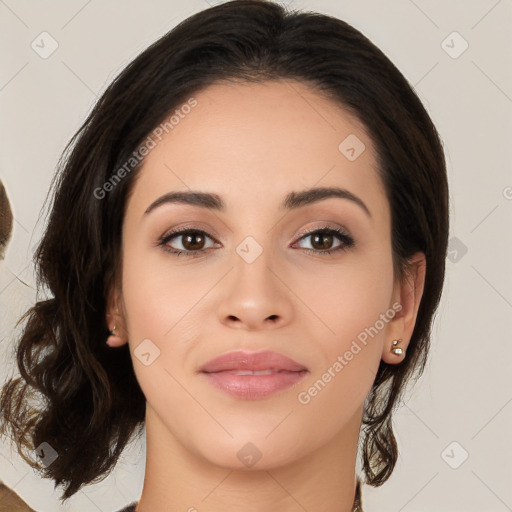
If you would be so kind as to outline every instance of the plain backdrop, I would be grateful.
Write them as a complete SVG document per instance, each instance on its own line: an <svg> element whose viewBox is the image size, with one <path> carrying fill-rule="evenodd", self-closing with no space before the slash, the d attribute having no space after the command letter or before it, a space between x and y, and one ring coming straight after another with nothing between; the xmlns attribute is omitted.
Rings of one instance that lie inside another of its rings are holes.
<svg viewBox="0 0 512 512"><path fill-rule="evenodd" d="M511 171L512 137L512 2L508 0L400 0L385 2L377 0L295 0L280 2L295 8L331 14L352 24L381 48L409 80L426 106L444 141L451 191L451 236L445 289L433 332L431 357L425 374L410 391L395 418L395 429L401 453L393 476L380 488L362 486L365 512L482 512L512 510L511 472L512 390L510 383L512 310L512 175ZM123 0L56 1L0 0L0 174L11 200L15 219L13 238L0 268L0 376L3 381L14 366L12 358L16 320L31 305L35 295L31 256L45 223L39 217L59 155L107 85L136 55L186 17L218 2L199 0ZM145 446L143 440L129 446L112 474L100 483L83 488L62 507L52 482L41 478L4 444L0 444L0 477L39 512L113 511L140 497L144 474ZM45 36L47 52L57 43L56 51L45 58L32 47Z"/></svg>

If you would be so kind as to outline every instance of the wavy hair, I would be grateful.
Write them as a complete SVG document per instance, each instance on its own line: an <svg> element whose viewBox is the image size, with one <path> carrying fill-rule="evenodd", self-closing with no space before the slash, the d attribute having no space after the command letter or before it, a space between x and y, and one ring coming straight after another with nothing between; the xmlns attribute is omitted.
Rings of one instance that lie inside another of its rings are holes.
<svg viewBox="0 0 512 512"><path fill-rule="evenodd" d="M84 485L102 480L112 469L131 436L143 429L146 401L134 374L128 344L114 350L107 346L106 304L121 261L121 231L127 199L141 165L135 165L108 193L98 192L130 158L152 131L191 96L213 84L223 82L259 82L293 79L309 85L356 117L364 125L376 149L378 168L391 208L393 265L397 278L406 279L409 258L419 250L427 256L424 290L406 359L396 366L382 361L365 404L361 432L362 462L367 484L378 487L389 478L397 462L398 450L392 427L392 415L409 380L422 374L427 358L433 321L442 292L448 235L448 187L442 142L429 116L410 84L382 51L360 32L340 19L318 13L290 10L267 0L234 0L193 14L147 48L114 79L66 147L58 162L48 223L34 258L39 289L47 288L47 299L39 300L22 316L23 328L15 349L20 376L5 383L0 398L0 432L10 437L22 457L43 476L64 487L62 501L67 500ZM45 467L34 456L34 450L46 441L59 456Z"/></svg>

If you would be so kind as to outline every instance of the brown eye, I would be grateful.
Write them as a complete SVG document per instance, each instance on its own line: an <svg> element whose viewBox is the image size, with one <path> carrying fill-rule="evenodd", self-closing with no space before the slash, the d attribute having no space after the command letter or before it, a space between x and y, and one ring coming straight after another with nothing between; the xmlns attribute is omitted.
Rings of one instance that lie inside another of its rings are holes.
<svg viewBox="0 0 512 512"><path fill-rule="evenodd" d="M342 251L354 246L355 242L352 237L342 230L337 228L325 227L307 233L302 236L297 243L310 239L311 248L306 247L302 247L305 251L317 254L328 254L339 251ZM336 239L338 242L336 245Z"/></svg>
<svg viewBox="0 0 512 512"><path fill-rule="evenodd" d="M313 248L320 250L325 250L330 249L334 241L333 235L329 234L321 233L323 234L315 234L311 235L310 234Z"/></svg>
<svg viewBox="0 0 512 512"><path fill-rule="evenodd" d="M186 250L191 250L191 251L203 249L205 238L202 234L196 233L191 233L193 234L181 235L182 244Z"/></svg>
<svg viewBox="0 0 512 512"><path fill-rule="evenodd" d="M208 247L206 245L207 239L214 240L208 234L200 230L192 230L188 229L170 233L166 235L160 240L159 245L163 246L166 251L177 254L177 255L190 253L193 256L199 255L204 252L209 248L211 248L213 244Z"/></svg>

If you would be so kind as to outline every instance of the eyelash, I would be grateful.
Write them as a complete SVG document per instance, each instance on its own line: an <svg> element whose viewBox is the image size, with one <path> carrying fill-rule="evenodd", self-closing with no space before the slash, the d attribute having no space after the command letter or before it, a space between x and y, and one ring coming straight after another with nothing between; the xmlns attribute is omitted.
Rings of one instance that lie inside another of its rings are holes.
<svg viewBox="0 0 512 512"><path fill-rule="evenodd" d="M321 234L334 235L343 243L333 249L324 250L308 249L303 249L307 254L322 255L329 255L341 251L345 251L355 245L355 241L350 235L340 228L335 228L328 226L324 226L301 234L296 243L309 236L321 233ZM156 245L162 247L163 250L176 256L186 255L184 257L198 257L210 249L202 249L195 251L174 249L170 249L167 245L171 240L181 235L192 234L198 234L203 235L215 241L209 234L202 230L192 228L186 229L184 229L168 232L159 239Z"/></svg>

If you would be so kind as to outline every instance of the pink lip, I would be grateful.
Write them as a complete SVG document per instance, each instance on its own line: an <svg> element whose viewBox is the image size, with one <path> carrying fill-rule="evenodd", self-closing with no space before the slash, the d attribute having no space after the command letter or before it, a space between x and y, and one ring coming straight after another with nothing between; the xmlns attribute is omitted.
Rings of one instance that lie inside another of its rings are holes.
<svg viewBox="0 0 512 512"><path fill-rule="evenodd" d="M252 370L256 371L265 370L277 370L296 371L307 370L306 367L287 357L272 351L250 352L240 350L236 350L221 355L209 361L200 368L200 371L209 373L232 370Z"/></svg>
<svg viewBox="0 0 512 512"><path fill-rule="evenodd" d="M206 363L200 370L212 385L232 396L245 399L259 399L288 388L296 384L309 372L307 368L293 360L282 355L271 351L255 352L234 351L222 355ZM245 371L266 371L270 373L261 375L239 375L235 373Z"/></svg>

